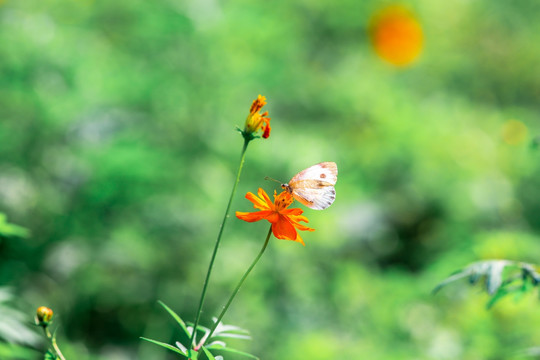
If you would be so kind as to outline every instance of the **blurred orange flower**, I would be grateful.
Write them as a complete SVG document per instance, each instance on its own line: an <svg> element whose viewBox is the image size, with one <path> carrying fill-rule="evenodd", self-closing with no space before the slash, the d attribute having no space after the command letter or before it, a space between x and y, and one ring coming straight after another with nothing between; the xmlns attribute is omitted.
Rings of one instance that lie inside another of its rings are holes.
<svg viewBox="0 0 540 360"><path fill-rule="evenodd" d="M254 134L261 130L263 131L262 138L269 138L271 129L270 124L270 119L271 118L267 117L268 113L267 111L261 114L260 111L265 104L266 106L266 99L263 95L258 95L257 99L254 100L251 106L249 115L246 120L244 129L242 132L243 136L248 139L251 140L256 137Z"/></svg>
<svg viewBox="0 0 540 360"><path fill-rule="evenodd" d="M409 10L402 6L398 5L393 5L385 8L374 15L371 20L370 31L370 35L372 43L378 56L396 66L406 66L413 62L419 55L423 47L423 34L421 26L414 15Z"/></svg>
<svg viewBox="0 0 540 360"><path fill-rule="evenodd" d="M254 204L254 208L261 210L254 212L236 212L236 216L240 219L249 222L254 222L266 219L272 224L272 232L276 238L295 241L305 245L301 237L296 230L309 231L314 231L314 229L301 225L300 221L308 223L308 219L304 216L302 216L303 210L298 208L288 209L286 208L291 205L294 200L291 194L285 191L277 195L274 190L274 203L262 188L258 188L258 197L249 191L245 197Z"/></svg>

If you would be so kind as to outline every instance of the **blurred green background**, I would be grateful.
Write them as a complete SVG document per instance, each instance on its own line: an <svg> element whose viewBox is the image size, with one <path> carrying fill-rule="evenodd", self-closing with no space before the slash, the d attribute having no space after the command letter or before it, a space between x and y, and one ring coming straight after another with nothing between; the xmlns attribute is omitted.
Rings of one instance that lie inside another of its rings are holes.
<svg viewBox="0 0 540 360"><path fill-rule="evenodd" d="M420 57L406 66L395 66L376 55L369 38L370 19L390 2L345 0L251 1L190 0L120 1L66 0L0 0L0 211L13 223L30 230L29 238L0 237L0 284L12 294L4 297L21 321L30 324L36 307L45 305L55 309L59 343L68 359L175 359L175 354L138 339L143 336L174 343L181 332L156 301L160 299L189 321L193 321L206 269L234 178L243 140L234 125L242 126L252 101L259 94L267 96L272 128L270 139L251 142L233 210L250 211L252 206L242 195L261 186L269 193L278 185L263 179L266 175L285 181L299 171L320 161L335 161L339 168L336 202L321 212L303 208L315 232L302 234L307 246L274 239L223 321L249 329L254 340L234 345L265 360L370 359L522 359L524 349L540 345L540 314L537 296L504 299L488 312L485 307L488 296L478 289L453 284L434 296L430 292L445 276L475 260L498 258L540 262L540 154L537 148L540 102L540 2L533 0L516 2L483 0L448 2L421 0L403 2L420 24L424 40ZM264 241L268 223L246 224L232 216L226 228L201 322L208 325ZM43 355L31 350L15 358L38 359ZM32 347L43 350L45 345L29 338Z"/></svg>

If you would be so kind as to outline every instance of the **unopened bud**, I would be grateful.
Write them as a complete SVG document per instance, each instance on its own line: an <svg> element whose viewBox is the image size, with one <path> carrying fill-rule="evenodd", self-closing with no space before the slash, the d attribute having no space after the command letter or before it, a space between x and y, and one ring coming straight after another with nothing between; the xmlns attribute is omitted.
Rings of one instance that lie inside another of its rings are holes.
<svg viewBox="0 0 540 360"><path fill-rule="evenodd" d="M36 316L36 324L40 326L47 327L52 321L53 314L53 310L47 307L43 306L42 306L37 309Z"/></svg>
<svg viewBox="0 0 540 360"><path fill-rule="evenodd" d="M250 108L250 112L246 119L244 130L240 132L247 141L250 141L256 138L259 138L259 130L263 131L262 137L267 139L270 135L271 128L270 127L270 119L267 111L261 114L260 112L262 108L267 104L266 99L263 95L259 95L253 102Z"/></svg>

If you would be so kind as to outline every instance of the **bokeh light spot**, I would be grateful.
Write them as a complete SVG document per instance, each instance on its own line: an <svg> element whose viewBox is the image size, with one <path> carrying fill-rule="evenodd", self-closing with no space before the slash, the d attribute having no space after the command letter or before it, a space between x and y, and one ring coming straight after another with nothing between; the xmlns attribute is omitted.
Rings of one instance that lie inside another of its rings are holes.
<svg viewBox="0 0 540 360"><path fill-rule="evenodd" d="M509 120L503 124L501 134L502 132L502 138L504 142L510 145L518 145L522 143L526 140L528 133L528 129L526 125L520 121L516 120Z"/></svg>
<svg viewBox="0 0 540 360"><path fill-rule="evenodd" d="M404 7L399 5L393 5L384 8L374 14L370 22L370 37L375 51L380 58L396 66L407 66L417 59L423 48L423 34L422 29L414 14Z"/></svg>

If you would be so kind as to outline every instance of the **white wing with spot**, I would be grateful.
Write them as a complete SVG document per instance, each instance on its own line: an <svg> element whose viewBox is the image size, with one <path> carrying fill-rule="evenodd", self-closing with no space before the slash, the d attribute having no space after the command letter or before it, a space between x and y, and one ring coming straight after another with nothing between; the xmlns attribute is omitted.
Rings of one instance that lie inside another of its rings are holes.
<svg viewBox="0 0 540 360"><path fill-rule="evenodd" d="M300 172L292 178L288 185L294 198L305 205L316 210L323 210L330 206L335 201L335 190L334 186L337 181L337 165L333 162L324 162L312 166Z"/></svg>
<svg viewBox="0 0 540 360"><path fill-rule="evenodd" d="M338 172L336 163L332 162L324 162L312 166L300 172L292 178L289 184L294 183L301 180L321 180L330 183L331 185L335 185L337 181L337 176Z"/></svg>

